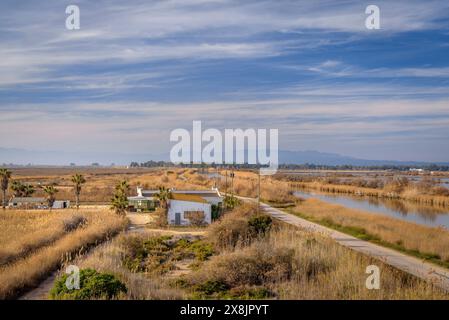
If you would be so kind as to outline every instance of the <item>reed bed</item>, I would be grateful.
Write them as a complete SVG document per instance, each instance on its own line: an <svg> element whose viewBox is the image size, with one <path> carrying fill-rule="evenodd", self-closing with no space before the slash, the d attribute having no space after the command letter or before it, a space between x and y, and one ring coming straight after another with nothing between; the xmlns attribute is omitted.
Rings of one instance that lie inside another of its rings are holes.
<svg viewBox="0 0 449 320"><path fill-rule="evenodd" d="M65 211L61 211L56 213L42 210L31 211L19 210L6 210L0 212L0 242L2 245L0 249L0 266L4 265L21 258L42 247L49 245L80 226L87 219L83 214Z"/></svg>

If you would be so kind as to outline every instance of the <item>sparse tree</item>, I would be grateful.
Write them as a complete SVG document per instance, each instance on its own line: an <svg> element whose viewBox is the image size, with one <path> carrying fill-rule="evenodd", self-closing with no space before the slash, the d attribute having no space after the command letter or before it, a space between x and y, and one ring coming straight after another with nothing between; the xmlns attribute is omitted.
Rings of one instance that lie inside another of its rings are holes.
<svg viewBox="0 0 449 320"><path fill-rule="evenodd" d="M170 190L163 186L161 186L160 188L159 186L159 191L156 195L157 198L159 199L160 205L163 208L167 208L168 200L170 196Z"/></svg>
<svg viewBox="0 0 449 320"><path fill-rule="evenodd" d="M6 193L12 173L8 170L4 168L0 168L0 186L2 190L3 198L2 206L4 210L5 209L7 204Z"/></svg>
<svg viewBox="0 0 449 320"><path fill-rule="evenodd" d="M55 196L58 191L53 185L49 185L51 186L47 186L43 187L44 194L45 192L47 196L46 198L47 200L47 204L50 210L52 210L53 205L56 199Z"/></svg>
<svg viewBox="0 0 449 320"><path fill-rule="evenodd" d="M224 202L225 208L232 210L233 209L239 204L239 200L235 197L232 194L231 196L227 195L228 196L225 196Z"/></svg>
<svg viewBox="0 0 449 320"><path fill-rule="evenodd" d="M35 190L33 186L28 184L24 185L23 186L23 196L26 197L30 197L34 194Z"/></svg>
<svg viewBox="0 0 449 320"><path fill-rule="evenodd" d="M21 183L23 182L17 181L12 181L10 188L12 190L14 197L31 197L35 191L34 187L32 185L26 184Z"/></svg>
<svg viewBox="0 0 449 320"><path fill-rule="evenodd" d="M83 175L79 174L74 174L76 175L72 176L71 180L74 184L75 195L76 199L76 208L79 209L79 200L82 186L86 181Z"/></svg>
<svg viewBox="0 0 449 320"><path fill-rule="evenodd" d="M24 189L24 185L19 181L15 180L11 182L10 188L13 193L13 196L16 197L22 197Z"/></svg>
<svg viewBox="0 0 449 320"><path fill-rule="evenodd" d="M115 188L115 192L113 197L111 200L111 210L115 210L116 214L123 215L125 215L129 204L128 203L127 195L129 191L129 185L127 181L122 181L117 184Z"/></svg>

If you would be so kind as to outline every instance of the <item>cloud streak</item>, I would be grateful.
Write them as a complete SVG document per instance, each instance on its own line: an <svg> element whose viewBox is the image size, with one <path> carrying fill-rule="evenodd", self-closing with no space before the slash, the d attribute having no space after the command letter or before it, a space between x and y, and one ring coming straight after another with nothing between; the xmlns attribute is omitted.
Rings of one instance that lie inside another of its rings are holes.
<svg viewBox="0 0 449 320"><path fill-rule="evenodd" d="M341 150L360 157L394 158L411 149L409 141L435 146L435 150L448 149L449 89L449 66L443 57L449 53L444 39L428 35L448 33L448 1L378 1L381 11L381 30L372 33L365 28L365 6L357 1L239 1L235 0L77 1L81 10L81 31L65 30L65 6L70 2L38 1L17 5L15 1L5 0L0 5L0 134L4 138L0 147L40 148L83 151L120 149L130 152L143 148L164 151L169 147L168 134L171 129L190 126L192 120L203 120L209 127L274 127L280 129L284 149L317 149L336 152ZM448 160L449 153L435 153L435 159ZM363 146L363 140L373 142L373 151ZM427 41L425 46L418 43L423 39Z"/></svg>

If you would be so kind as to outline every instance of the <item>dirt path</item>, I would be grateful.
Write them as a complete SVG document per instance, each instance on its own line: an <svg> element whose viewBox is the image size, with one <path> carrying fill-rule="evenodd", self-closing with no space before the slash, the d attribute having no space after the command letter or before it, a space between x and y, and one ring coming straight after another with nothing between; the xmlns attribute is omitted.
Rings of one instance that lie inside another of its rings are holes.
<svg viewBox="0 0 449 320"><path fill-rule="evenodd" d="M46 300L48 299L48 295L59 272L55 272L45 280L36 288L28 292L20 297L19 300Z"/></svg>
<svg viewBox="0 0 449 320"><path fill-rule="evenodd" d="M396 268L430 282L448 291L449 291L449 270L421 260L417 258L403 254L394 250L377 245L354 237L306 220L272 207L261 202L262 209L273 217L286 223L304 228L311 231L323 234L330 237L340 244L355 251L380 260L385 263ZM257 200L250 198L238 197L245 201L256 202Z"/></svg>

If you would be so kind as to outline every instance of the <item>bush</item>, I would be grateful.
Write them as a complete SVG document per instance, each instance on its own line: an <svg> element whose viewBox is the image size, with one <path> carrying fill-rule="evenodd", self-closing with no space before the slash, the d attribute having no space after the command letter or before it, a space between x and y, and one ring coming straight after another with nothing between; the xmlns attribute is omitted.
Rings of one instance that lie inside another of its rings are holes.
<svg viewBox="0 0 449 320"><path fill-rule="evenodd" d="M68 289L66 285L66 281L69 275L64 275L56 281L50 293L50 297L53 299L86 300L93 299L110 299L117 298L119 295L127 292L127 287L112 274L106 273L100 273L92 269L82 269L80 272L80 289Z"/></svg>
<svg viewBox="0 0 449 320"><path fill-rule="evenodd" d="M214 254L213 244L200 241L198 241L193 243L190 247L191 249L195 254L195 257L200 261L204 261Z"/></svg>
<svg viewBox="0 0 449 320"><path fill-rule="evenodd" d="M255 300L262 299L266 299L274 296L274 295L271 291L266 288L262 287L248 287L242 286L244 287L236 287L229 290L229 294L232 299L257 299Z"/></svg>
<svg viewBox="0 0 449 320"><path fill-rule="evenodd" d="M195 287L195 291L198 293L207 295L211 295L215 293L221 293L226 292L229 288L229 286L224 282L220 280L208 280L205 282L200 284Z"/></svg>
<svg viewBox="0 0 449 320"><path fill-rule="evenodd" d="M273 282L290 279L292 272L294 251L287 248L273 248L267 244L257 243L250 247L228 254L214 257L208 264L208 268L209 276L214 279L224 281L229 287L248 286L259 286L269 282Z"/></svg>
<svg viewBox="0 0 449 320"><path fill-rule="evenodd" d="M256 216L252 217L248 220L248 224L250 229L254 234L259 235L264 235L270 230L272 223L272 219L270 216L264 215L259 215L261 216Z"/></svg>
<svg viewBox="0 0 449 320"><path fill-rule="evenodd" d="M167 227L168 223L167 218L167 210L164 208L157 208L154 214L155 218L153 224L157 227L163 228Z"/></svg>
<svg viewBox="0 0 449 320"><path fill-rule="evenodd" d="M254 235L248 223L249 219L254 216L257 210L254 206L248 205L243 205L236 208L223 216L209 227L208 237L209 241L213 243L217 249L235 248L238 245L247 245L251 243L251 240Z"/></svg>
<svg viewBox="0 0 449 320"><path fill-rule="evenodd" d="M160 272L167 271L162 266L169 260L171 247L168 242L171 238L170 236L152 237L145 239L138 236L124 238L122 241L122 245L124 249L124 253L122 257L122 262L130 271L135 272L162 271Z"/></svg>
<svg viewBox="0 0 449 320"><path fill-rule="evenodd" d="M80 215L75 215L67 219L63 220L64 231L66 232L70 232L75 230L80 227L81 227L87 223L87 219L84 216Z"/></svg>

